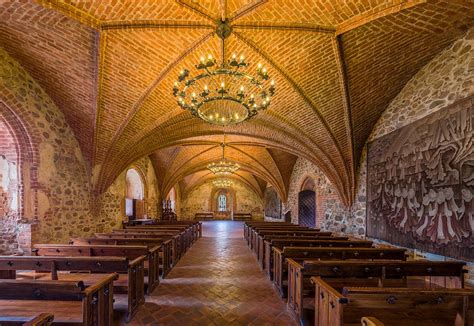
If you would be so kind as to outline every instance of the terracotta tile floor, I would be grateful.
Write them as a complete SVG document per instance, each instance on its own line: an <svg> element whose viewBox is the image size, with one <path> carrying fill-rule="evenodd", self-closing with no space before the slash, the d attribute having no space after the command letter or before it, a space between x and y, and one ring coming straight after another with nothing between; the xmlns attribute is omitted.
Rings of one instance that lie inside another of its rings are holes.
<svg viewBox="0 0 474 326"><path fill-rule="evenodd" d="M243 226L242 222L224 221L214 221L212 222L203 222L203 237L199 239L173 269L165 280L161 283L152 296L147 297L146 303L129 324L134 325L298 325L287 310L285 301L278 296L271 283L258 266L256 258L247 246L243 238Z"/></svg>

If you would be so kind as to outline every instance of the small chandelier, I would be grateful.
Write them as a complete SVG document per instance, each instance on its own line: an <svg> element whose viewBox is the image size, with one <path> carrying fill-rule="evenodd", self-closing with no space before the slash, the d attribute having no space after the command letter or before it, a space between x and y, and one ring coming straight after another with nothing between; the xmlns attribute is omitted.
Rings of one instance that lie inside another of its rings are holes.
<svg viewBox="0 0 474 326"><path fill-rule="evenodd" d="M234 53L226 65L224 61L220 67L212 69L216 64L216 60L209 54L207 58L202 56L199 63L195 66L197 70L196 76L190 78L190 71L185 68L181 71L173 88L173 94L177 99L177 103L181 108L190 112L194 115L211 124L223 126L241 123L256 115L260 110L265 110L269 107L271 99L275 92L275 82L269 79L267 68L259 62L255 76L243 71L249 66L243 55L238 58Z"/></svg>
<svg viewBox="0 0 474 326"><path fill-rule="evenodd" d="M217 179L219 180L215 180L212 182L215 187L222 188L226 188L231 186L235 183L231 180L227 179Z"/></svg>
<svg viewBox="0 0 474 326"><path fill-rule="evenodd" d="M238 170L240 169L240 165L236 163L230 161L225 158L225 143L223 143L222 145L221 143L222 149L222 158L220 161L211 163L207 165L207 169L209 169L213 174L217 175L226 176L230 175L234 173Z"/></svg>

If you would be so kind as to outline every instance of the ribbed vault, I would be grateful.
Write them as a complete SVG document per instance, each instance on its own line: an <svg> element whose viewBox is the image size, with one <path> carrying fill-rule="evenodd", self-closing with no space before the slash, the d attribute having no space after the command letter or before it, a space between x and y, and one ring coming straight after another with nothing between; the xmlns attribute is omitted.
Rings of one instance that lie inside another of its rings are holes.
<svg viewBox="0 0 474 326"><path fill-rule="evenodd" d="M63 113L75 133L93 176L92 181L97 192L104 192L126 166L143 156L150 156L157 172L161 190L166 191L178 183L183 193L212 176L205 173L205 164L219 157L219 146L224 131L229 139L229 157L242 165L242 172L235 176L258 193L264 182L274 185L282 198L286 197L292 167L297 157L304 157L320 167L337 189L343 202L349 206L354 198L357 167L365 141L382 112L412 76L435 55L462 35L474 23L474 5L468 0L327 1L323 0L296 1L280 0L152 0L107 2L96 0L5 0L0 3L0 45L25 67L49 94ZM268 111L243 124L225 129L207 125L179 109L170 91L180 69L193 66L201 55L210 53L218 59L233 52L245 55L252 68L260 62L268 67L277 84L277 92ZM217 21L228 18L234 31L224 44L215 32Z"/></svg>

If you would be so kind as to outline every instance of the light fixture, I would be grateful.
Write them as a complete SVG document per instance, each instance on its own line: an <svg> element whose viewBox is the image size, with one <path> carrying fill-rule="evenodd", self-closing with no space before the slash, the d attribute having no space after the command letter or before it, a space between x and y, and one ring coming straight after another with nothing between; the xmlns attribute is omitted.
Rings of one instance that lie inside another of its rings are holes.
<svg viewBox="0 0 474 326"><path fill-rule="evenodd" d="M226 188L231 186L235 183L231 180L227 179L219 179L212 181L212 182L215 187L222 188Z"/></svg>
<svg viewBox="0 0 474 326"><path fill-rule="evenodd" d="M230 175L234 173L238 170L240 169L240 164L236 163L230 161L225 158L225 143L221 143L222 149L222 157L219 161L208 164L207 167L213 174L221 176L226 176Z"/></svg>
<svg viewBox="0 0 474 326"><path fill-rule="evenodd" d="M177 80L174 84L173 93L177 100L178 105L183 109L211 124L225 126L240 123L247 120L256 115L259 111L267 109L275 92L275 80L270 80L267 68L260 63L255 67L256 71L255 76L246 71L249 66L243 55L233 54L226 64L222 59L222 64L216 69L216 59L210 54L206 57L201 55L199 63L195 67L197 71L195 76L191 77L188 69L181 70Z"/></svg>

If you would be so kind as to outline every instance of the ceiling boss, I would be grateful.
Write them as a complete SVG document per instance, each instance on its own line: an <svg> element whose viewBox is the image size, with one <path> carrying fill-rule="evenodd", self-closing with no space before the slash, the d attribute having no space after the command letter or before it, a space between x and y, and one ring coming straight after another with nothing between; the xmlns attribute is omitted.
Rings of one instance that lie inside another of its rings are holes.
<svg viewBox="0 0 474 326"><path fill-rule="evenodd" d="M180 107L207 122L212 124L224 126L237 124L247 120L269 107L271 99L275 92L275 80L270 80L267 68L260 63L256 64L254 76L248 71L249 66L243 55L232 54L231 58L225 62L225 51L222 51L222 62L218 65L215 58L210 54L206 56L201 56L199 63L195 65L195 73L192 77L189 69L182 69L177 80L174 84L173 93ZM216 32L223 42L223 49L225 40L231 33L231 28L226 20L219 23Z"/></svg>

